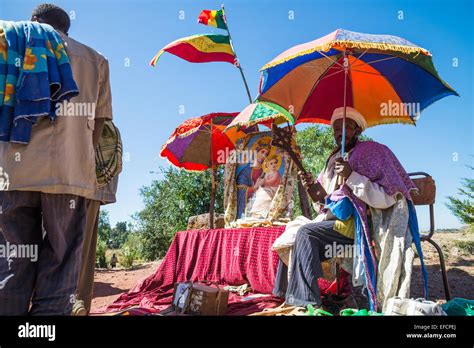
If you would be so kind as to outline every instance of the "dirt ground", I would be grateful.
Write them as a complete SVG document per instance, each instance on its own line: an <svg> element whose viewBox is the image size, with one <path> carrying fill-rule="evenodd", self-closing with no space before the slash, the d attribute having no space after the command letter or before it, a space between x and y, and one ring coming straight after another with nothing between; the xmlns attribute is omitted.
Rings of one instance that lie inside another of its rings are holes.
<svg viewBox="0 0 474 348"><path fill-rule="evenodd" d="M435 232L433 239L437 244L441 246L445 259L451 298L459 297L469 299L474 299L474 255L458 248L455 244L456 241L467 240L474 241L474 235L465 235L460 232L452 233L454 232L438 233ZM428 286L429 298L432 300L444 299L444 288L439 263L438 255L434 247L427 242L423 242L422 247L426 266L428 274ZM411 296L415 298L419 297L423 297L423 282L419 259L415 259L412 277L412 283Z"/></svg>
<svg viewBox="0 0 474 348"><path fill-rule="evenodd" d="M99 308L104 307L110 304L123 292L127 292L139 282L155 272L161 262L162 261L155 261L142 264L129 269L118 268L106 270L104 269L96 269L95 274L94 288L93 292L92 311L93 312Z"/></svg>
<svg viewBox="0 0 474 348"><path fill-rule="evenodd" d="M452 298L459 297L470 299L474 299L474 255L464 252L455 246L454 242L457 240L473 240L474 236L466 236L459 232L447 232L445 233L435 233L433 240L441 246L445 257L449 283ZM96 270L94 289L94 297L92 305L92 311L110 304L122 293L128 291L140 281L156 271L161 261L157 261L143 264L132 269ZM423 242L422 246L429 279L429 291L431 300L435 300L444 299L444 291L439 264L439 260L435 249L428 242ZM415 298L423 296L423 284L420 267L419 259L416 258L413 271L411 296Z"/></svg>

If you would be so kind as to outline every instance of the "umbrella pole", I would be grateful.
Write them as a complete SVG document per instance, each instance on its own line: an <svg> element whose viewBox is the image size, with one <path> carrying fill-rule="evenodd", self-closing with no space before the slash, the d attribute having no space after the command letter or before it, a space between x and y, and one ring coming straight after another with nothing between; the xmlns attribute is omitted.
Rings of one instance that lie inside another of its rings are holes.
<svg viewBox="0 0 474 348"><path fill-rule="evenodd" d="M211 195L210 199L209 220L209 225L210 229L214 229L214 208L215 204L216 186L216 180L217 168L214 166L212 166L211 175Z"/></svg>
<svg viewBox="0 0 474 348"><path fill-rule="evenodd" d="M209 227L210 229L214 229L214 215L215 197L215 193L216 169L213 162L213 121L211 118L210 127L210 152L211 174L211 193L210 197L209 218Z"/></svg>
<svg viewBox="0 0 474 348"><path fill-rule="evenodd" d="M341 156L344 157L345 150L346 130L346 108L347 84L348 66L346 50L345 50L343 55L344 77L344 87L343 108L344 106L343 115L343 126L342 135L341 152Z"/></svg>
<svg viewBox="0 0 474 348"><path fill-rule="evenodd" d="M226 17L224 9L224 5L222 3L221 7L223 11L224 15L224 19L226 26L226 28L229 38L230 45L234 53L235 59L236 64L234 63L240 71L243 82L249 99L249 103L251 104L252 103L252 99L248 85L243 71L239 61L234 47L233 44Z"/></svg>

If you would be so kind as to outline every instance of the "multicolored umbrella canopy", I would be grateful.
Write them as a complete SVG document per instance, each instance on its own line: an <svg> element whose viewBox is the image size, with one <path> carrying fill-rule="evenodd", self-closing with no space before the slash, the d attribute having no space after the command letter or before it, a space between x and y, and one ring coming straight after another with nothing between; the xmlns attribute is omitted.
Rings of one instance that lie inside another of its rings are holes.
<svg viewBox="0 0 474 348"><path fill-rule="evenodd" d="M426 50L406 40L395 36L365 34L339 29L319 39L293 47L279 55L261 69L262 73L258 100L276 103L288 109L292 108L297 123L310 122L329 124L334 109L344 106L349 106L358 110L365 118L369 127L381 124L398 123L414 124L420 112L434 102L449 95L458 95L449 85L440 78L433 64L431 54Z"/></svg>
<svg viewBox="0 0 474 348"><path fill-rule="evenodd" d="M224 133L223 131L239 113L234 113L213 113L199 117L189 119L182 123L173 133L167 141L162 147L160 155L166 158L175 166L189 170L200 171L211 168L213 165L224 164L230 151L234 148L234 143L249 132L256 131L255 127L247 128L245 131L234 128Z"/></svg>
<svg viewBox="0 0 474 348"><path fill-rule="evenodd" d="M226 133L229 129L238 128L238 129L242 128L254 126L258 124L262 124L270 128L273 123L278 124L287 122L292 125L294 124L294 118L287 110L277 104L266 102L257 102L248 105L243 111L239 113L227 127L225 131Z"/></svg>

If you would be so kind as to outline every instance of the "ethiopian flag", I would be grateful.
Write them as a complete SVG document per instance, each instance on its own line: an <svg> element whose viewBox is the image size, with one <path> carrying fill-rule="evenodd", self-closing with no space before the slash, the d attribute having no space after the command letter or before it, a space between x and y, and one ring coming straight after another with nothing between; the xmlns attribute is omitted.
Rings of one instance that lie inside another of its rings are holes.
<svg viewBox="0 0 474 348"><path fill-rule="evenodd" d="M164 52L168 52L190 62L196 63L213 62L228 62L234 65L235 56L232 48L230 44L229 37L225 35L211 34L202 34L183 38L174 41L163 48L156 54L150 62L150 66L155 66L159 58Z"/></svg>
<svg viewBox="0 0 474 348"><path fill-rule="evenodd" d="M227 26L224 19L224 11L222 10L202 10L198 18L198 23L222 29L227 29Z"/></svg>

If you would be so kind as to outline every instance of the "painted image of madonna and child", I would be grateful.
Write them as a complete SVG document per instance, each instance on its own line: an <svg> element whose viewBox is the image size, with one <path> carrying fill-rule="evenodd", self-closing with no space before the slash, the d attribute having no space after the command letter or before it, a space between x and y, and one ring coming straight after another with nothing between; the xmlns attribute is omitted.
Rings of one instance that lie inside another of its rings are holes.
<svg viewBox="0 0 474 348"><path fill-rule="evenodd" d="M282 151L271 145L271 136L266 134L259 134L249 139L246 148L253 155L253 161L239 165L236 170L237 194L237 218L243 218L250 214L252 218L265 218L268 212L272 200L280 183L284 173L284 157Z"/></svg>

